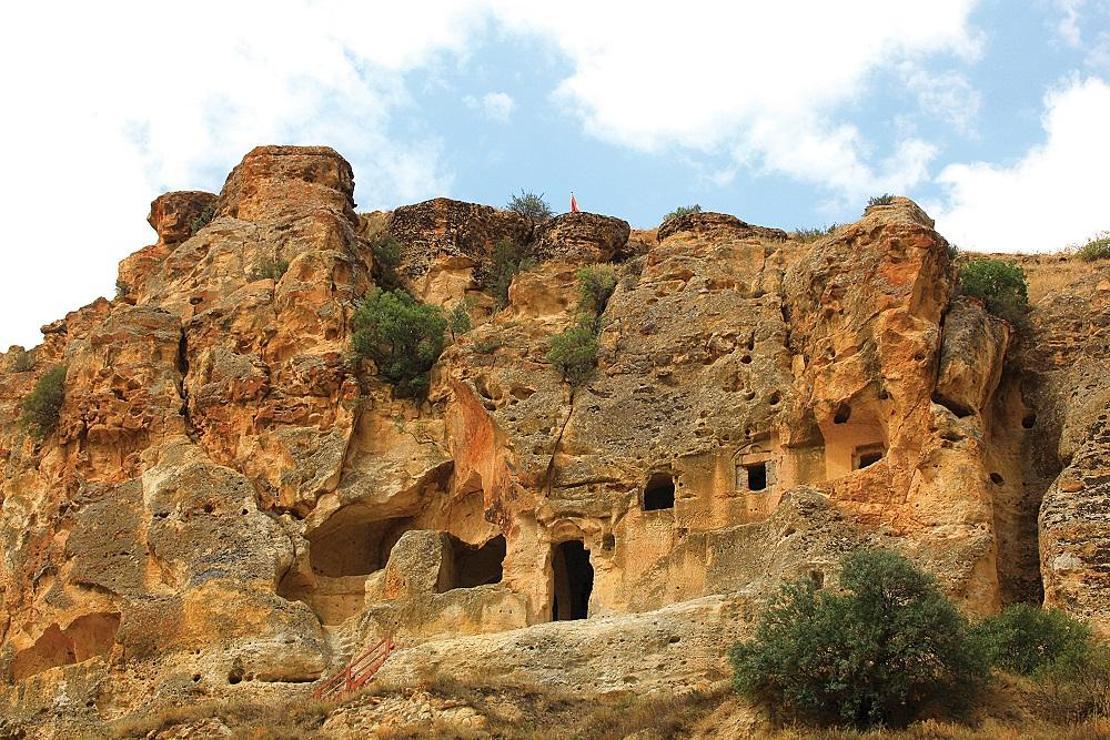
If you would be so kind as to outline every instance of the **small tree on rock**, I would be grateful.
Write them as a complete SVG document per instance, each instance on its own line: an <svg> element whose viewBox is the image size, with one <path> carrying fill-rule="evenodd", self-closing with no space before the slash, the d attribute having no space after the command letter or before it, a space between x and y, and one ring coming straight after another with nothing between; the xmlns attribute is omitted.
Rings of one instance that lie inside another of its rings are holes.
<svg viewBox="0 0 1110 740"><path fill-rule="evenodd" d="M66 366L55 366L46 372L36 383L30 394L23 400L21 420L30 433L41 439L49 435L57 425L65 396Z"/></svg>
<svg viewBox="0 0 1110 740"><path fill-rule="evenodd" d="M517 213L528 219L533 224L541 223L551 218L554 214L550 206L544 199L544 193L538 194L523 190L517 195L513 195L507 205L506 209Z"/></svg>
<svg viewBox="0 0 1110 740"><path fill-rule="evenodd" d="M962 294L978 298L983 301L988 311L1017 325L1022 323L1029 307L1028 302L1027 285L1024 272L1021 267L1001 260L989 259L978 259L969 262L961 268L959 275L959 287Z"/></svg>
<svg viewBox="0 0 1110 740"><path fill-rule="evenodd" d="M428 389L428 373L444 349L447 321L439 307L422 304L403 290L384 291L374 288L362 302L353 319L352 347L356 358L373 360L382 378L394 384L399 396L420 396Z"/></svg>

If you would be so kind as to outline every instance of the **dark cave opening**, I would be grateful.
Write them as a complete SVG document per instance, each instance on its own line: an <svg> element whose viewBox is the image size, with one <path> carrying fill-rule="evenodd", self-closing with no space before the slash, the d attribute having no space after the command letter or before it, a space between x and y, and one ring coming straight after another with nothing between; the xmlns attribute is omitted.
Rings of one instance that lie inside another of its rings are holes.
<svg viewBox="0 0 1110 740"><path fill-rule="evenodd" d="M590 561L590 552L581 540L569 540L554 546L552 556L553 582L552 621L584 619L588 617L589 600L592 591L594 571Z"/></svg>

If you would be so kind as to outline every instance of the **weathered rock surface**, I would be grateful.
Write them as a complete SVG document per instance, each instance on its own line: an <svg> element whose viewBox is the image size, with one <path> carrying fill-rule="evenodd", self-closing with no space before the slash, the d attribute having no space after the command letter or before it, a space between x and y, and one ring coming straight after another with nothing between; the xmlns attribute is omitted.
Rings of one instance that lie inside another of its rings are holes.
<svg viewBox="0 0 1110 740"><path fill-rule="evenodd" d="M259 147L232 172L221 194L170 193L153 202L150 221L159 239L120 263L121 297L88 305L47 326L41 346L0 357L0 713L43 734L83 731L146 707L245 695L286 696L389 634L401 646L384 671L399 682L498 675L521 686L553 682L584 693L700 685L724 675L724 646L742 635L760 602L785 578L805 577L835 587L839 556L865 544L898 549L934 573L967 611L986 614L1009 602L1042 600L1081 615L1105 632L1110 624L1106 409L1110 399L1110 267L1024 257L1035 308L1020 332L956 293L947 245L922 209L902 197L808 245L724 214L693 214L669 220L656 232L633 232L619 218L566 213L534 228L516 213L443 199L356 216L350 165L328 148ZM402 399L348 360L351 316L374 281L373 241L384 236L400 242L400 280L420 299L444 306L472 297L475 327L453 341L433 369L427 400ZM597 370L574 390L546 359L551 337L576 320L580 266L607 262L619 281L601 316ZM39 442L18 421L20 403L50 366L67 366L66 396L56 431ZM482 291L495 245L507 239L536 262L514 278L502 310Z"/></svg>

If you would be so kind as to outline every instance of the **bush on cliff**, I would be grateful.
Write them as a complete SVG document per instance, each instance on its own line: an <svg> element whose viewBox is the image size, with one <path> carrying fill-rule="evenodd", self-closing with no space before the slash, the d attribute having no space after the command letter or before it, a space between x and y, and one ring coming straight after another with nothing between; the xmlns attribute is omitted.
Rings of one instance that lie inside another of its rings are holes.
<svg viewBox="0 0 1110 740"><path fill-rule="evenodd" d="M895 196L889 193L885 193L881 195L871 197L868 202L868 207L888 205L893 204Z"/></svg>
<svg viewBox="0 0 1110 740"><path fill-rule="evenodd" d="M403 290L384 291L375 287L360 304L353 319L352 348L357 359L371 359L376 365L379 376L395 385L399 396L419 396L426 392L428 385L428 372L444 349L447 321L440 307L422 304Z"/></svg>
<svg viewBox="0 0 1110 740"><path fill-rule="evenodd" d="M878 550L863 550L847 555L842 562L841 583L843 594L821 590L809 579L786 584L759 618L753 640L735 645L730 656L735 670L734 683L739 692L783 719L796 719L828 725L905 725L924 707L966 700L987 674L987 662L965 619L941 592L933 578L897 554Z"/></svg>
<svg viewBox="0 0 1110 740"><path fill-rule="evenodd" d="M503 239L496 244L492 252L490 270L485 282L486 287L493 296L498 308L504 308L508 303L508 292L514 278L518 273L528 269L532 266L532 260L524 255L523 248L508 239Z"/></svg>
<svg viewBox="0 0 1110 740"><path fill-rule="evenodd" d="M703 208L698 204L694 204L687 206L680 206L665 215L662 222L663 223L673 218L690 214L701 213Z"/></svg>
<svg viewBox="0 0 1110 740"><path fill-rule="evenodd" d="M605 308L617 285L617 276L611 267L604 265L602 266L589 266L580 269L577 274L579 286L579 311L599 316L604 312Z"/></svg>
<svg viewBox="0 0 1110 740"><path fill-rule="evenodd" d="M1081 261L1093 261L1103 259L1110 259L1110 233L1105 233L1089 241L1082 247L1077 250L1076 255Z"/></svg>
<svg viewBox="0 0 1110 740"><path fill-rule="evenodd" d="M551 218L554 214L550 206L544 199L544 193L538 195L533 192L523 190L517 195L513 195L507 204L506 209L517 213L528 219L535 225Z"/></svg>
<svg viewBox="0 0 1110 740"><path fill-rule="evenodd" d="M278 258L262 258L253 266L250 272L250 279L255 280L269 279L278 282L288 269L290 262L286 260Z"/></svg>
<svg viewBox="0 0 1110 740"><path fill-rule="evenodd" d="M21 419L28 431L40 439L44 438L52 432L58 423L60 412L65 396L66 367L56 366L46 372L36 383L30 394L23 400Z"/></svg>
<svg viewBox="0 0 1110 740"><path fill-rule="evenodd" d="M1028 309L1027 283L1022 268L1001 260L989 259L978 259L969 262L961 268L959 275L959 287L962 294L978 298L983 301L988 311L1017 325L1021 324Z"/></svg>
<svg viewBox="0 0 1110 740"><path fill-rule="evenodd" d="M380 236L372 242L373 266L373 274L376 281L383 287L389 289L396 287L401 283L396 269L400 266L402 256L401 243L395 238L388 236Z"/></svg>
<svg viewBox="0 0 1110 740"><path fill-rule="evenodd" d="M599 347L595 325L597 317L584 314L579 316L577 323L565 331L552 338L547 358L561 373L565 381L573 387L577 387L583 384L593 372Z"/></svg>
<svg viewBox="0 0 1110 740"><path fill-rule="evenodd" d="M473 326L470 316L470 310L473 304L472 298L466 297L456 303L447 316L448 327L453 339L455 339L471 330Z"/></svg>
<svg viewBox="0 0 1110 740"><path fill-rule="evenodd" d="M976 628L992 664L1013 673L1031 675L1060 661L1074 665L1084 662L1091 653L1094 644L1091 631L1084 623L1058 610L1041 608L1024 604L1007 606L1000 614L984 619Z"/></svg>

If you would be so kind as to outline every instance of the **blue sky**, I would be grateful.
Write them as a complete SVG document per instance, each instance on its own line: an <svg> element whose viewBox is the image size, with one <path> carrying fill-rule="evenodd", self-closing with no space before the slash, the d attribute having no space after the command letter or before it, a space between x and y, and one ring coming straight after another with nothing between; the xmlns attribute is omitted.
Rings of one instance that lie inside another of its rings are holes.
<svg viewBox="0 0 1110 740"><path fill-rule="evenodd" d="M172 188L219 190L228 171L253 145L269 143L328 144L353 163L360 209L387 208L439 195L499 205L521 187L542 192L562 211L573 188L583 209L619 215L639 227L653 227L672 207L694 203L762 224L790 228L853 220L870 195L888 191L911 195L937 219L939 231L968 250L1048 251L1081 241L1110 226L1110 0L975 0L716 3L687 0L680 8L642 3L524 3L507 0L411 0L405 4L304 0L223 4L200 0L185 14L167 4L39 3L10 11L0 35L8 167L1 192L6 228L5 268L0 274L0 346L38 343L37 327L112 289L117 261L155 238L144 220L150 199Z"/></svg>

